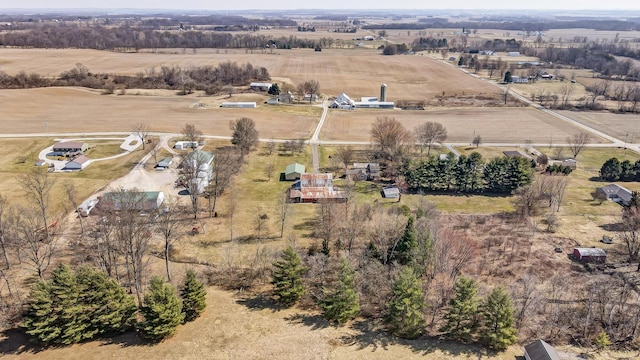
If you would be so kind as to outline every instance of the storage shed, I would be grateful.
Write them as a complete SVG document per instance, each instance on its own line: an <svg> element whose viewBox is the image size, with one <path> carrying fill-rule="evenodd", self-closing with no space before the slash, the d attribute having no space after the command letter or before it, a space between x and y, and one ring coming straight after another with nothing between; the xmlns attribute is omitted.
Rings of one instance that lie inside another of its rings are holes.
<svg viewBox="0 0 640 360"><path fill-rule="evenodd" d="M527 360L559 360L561 359L559 355L554 348L543 340L537 340L529 344L524 347L524 358Z"/></svg>
<svg viewBox="0 0 640 360"><path fill-rule="evenodd" d="M399 188L398 188L394 186L390 187L386 187L381 190L381 196L384 198L400 198L400 192Z"/></svg>
<svg viewBox="0 0 640 360"><path fill-rule="evenodd" d="M304 171L306 170L304 165L296 163L294 163L286 166L285 173L285 179L288 180L295 180L300 179L301 175L306 172Z"/></svg>
<svg viewBox="0 0 640 360"><path fill-rule="evenodd" d="M172 159L169 157L167 157L163 159L156 164L156 169L162 170L166 169L170 167L172 163Z"/></svg>
<svg viewBox="0 0 640 360"><path fill-rule="evenodd" d="M91 161L88 157L81 155L70 161L65 164L64 170L81 170L85 168L89 165L90 165Z"/></svg>
<svg viewBox="0 0 640 360"><path fill-rule="evenodd" d="M576 260L580 262L584 262L603 263L606 261L606 253L603 249L595 248L574 248L573 255Z"/></svg>
<svg viewBox="0 0 640 360"><path fill-rule="evenodd" d="M102 195L99 199L98 208L105 210L112 210L119 211L124 209L129 210L149 211L158 209L164 201L164 193L159 191L149 191L145 192L137 191L119 191L115 192L108 192Z"/></svg>

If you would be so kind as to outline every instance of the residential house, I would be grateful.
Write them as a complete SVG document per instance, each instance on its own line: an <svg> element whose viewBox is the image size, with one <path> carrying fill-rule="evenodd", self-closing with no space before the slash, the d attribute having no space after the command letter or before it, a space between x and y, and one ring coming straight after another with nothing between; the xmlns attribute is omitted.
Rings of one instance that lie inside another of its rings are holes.
<svg viewBox="0 0 640 360"><path fill-rule="evenodd" d="M58 142L53 145L53 149L50 155L55 156L67 156L73 154L82 154L87 151L89 147L87 143L83 142Z"/></svg>
<svg viewBox="0 0 640 360"><path fill-rule="evenodd" d="M595 194L597 199L598 198L611 201L618 203L622 205L628 205L633 197L633 192L626 188L617 184L608 184L608 185L596 188Z"/></svg>
<svg viewBox="0 0 640 360"><path fill-rule="evenodd" d="M503 154L507 157L520 157L528 159L526 160L530 160L534 159L530 155L523 152L519 150L515 150L511 151L503 151Z"/></svg>

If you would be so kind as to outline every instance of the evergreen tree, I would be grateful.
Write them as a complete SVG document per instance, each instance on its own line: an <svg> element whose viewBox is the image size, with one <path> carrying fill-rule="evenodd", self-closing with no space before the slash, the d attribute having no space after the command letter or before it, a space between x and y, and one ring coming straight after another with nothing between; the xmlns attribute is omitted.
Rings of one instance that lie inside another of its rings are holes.
<svg viewBox="0 0 640 360"><path fill-rule="evenodd" d="M395 248L390 250L392 251L390 258L390 262L391 261L397 260L400 264L405 265L410 263L415 255L417 248L417 239L414 222L415 222L413 216L410 216L402 236Z"/></svg>
<svg viewBox="0 0 640 360"><path fill-rule="evenodd" d="M472 340L477 330L477 322L476 315L478 307L477 288L477 284L474 279L469 278L462 276L456 282L454 289L454 297L450 300L448 312L445 316L446 324L439 330L445 333L448 338L467 342Z"/></svg>
<svg viewBox="0 0 640 360"><path fill-rule="evenodd" d="M424 315L425 301L421 281L410 267L405 267L400 274L393 287L393 295L392 299L387 305L389 312L387 319L391 333L396 336L403 338L414 339L419 337L423 334L425 324Z"/></svg>
<svg viewBox="0 0 640 360"><path fill-rule="evenodd" d="M52 298L49 284L42 280L39 280L32 286L21 325L26 331L26 333L34 337L36 341L46 344L51 343L59 336L61 329L57 323L57 317L53 310L54 303Z"/></svg>
<svg viewBox="0 0 640 360"><path fill-rule="evenodd" d="M274 83L268 90L268 94L272 95L277 96L279 95L281 91L278 84L276 83Z"/></svg>
<svg viewBox="0 0 640 360"><path fill-rule="evenodd" d="M604 180L611 181L615 181L619 179L622 173L622 167L620 161L614 157L607 160L602 166L600 170L600 177Z"/></svg>
<svg viewBox="0 0 640 360"><path fill-rule="evenodd" d="M206 291L203 283L198 281L194 270L187 270L184 286L181 292L181 297L183 300L183 312L185 316L185 321L193 321L206 309Z"/></svg>
<svg viewBox="0 0 640 360"><path fill-rule="evenodd" d="M517 331L514 327L515 321L514 321L512 300L509 294L501 287L496 287L482 303L482 326L480 330L480 341L486 346L493 349L501 351L506 349L517 341L516 335Z"/></svg>
<svg viewBox="0 0 640 360"><path fill-rule="evenodd" d="M595 345L598 350L602 350L608 348L611 344L611 342L606 332L604 331L600 331L594 340Z"/></svg>
<svg viewBox="0 0 640 360"><path fill-rule="evenodd" d="M323 297L319 302L324 318L330 321L334 321L340 324L343 324L357 316L360 312L359 299L355 284L355 273L350 267L346 259L341 259L339 264L338 279L334 289L322 288Z"/></svg>
<svg viewBox="0 0 640 360"><path fill-rule="evenodd" d="M162 278L155 276L151 280L150 286L144 297L144 304L141 310L144 320L140 323L138 327L144 337L154 341L160 341L174 334L177 327L184 321L184 315L182 312L182 305L174 287L169 284L164 282Z"/></svg>
<svg viewBox="0 0 640 360"><path fill-rule="evenodd" d="M305 291L302 276L306 273L307 269L302 263L300 258L296 252L292 247L288 247L283 252L280 260L273 264L274 269L272 275L272 285L275 287L273 291L279 302L287 306L291 306L301 298Z"/></svg>
<svg viewBox="0 0 640 360"><path fill-rule="evenodd" d="M531 183L532 179L532 169L531 164L526 158L512 157L500 157L494 159L487 163L484 169L484 178L486 182L488 191L499 193L508 193L524 185Z"/></svg>
<svg viewBox="0 0 640 360"><path fill-rule="evenodd" d="M101 272L91 268L80 268L75 272L66 265L61 265L52 271L52 277L49 282L39 281L32 288L24 315L22 326L36 341L46 344L70 344L93 338L99 335L127 330L132 323L136 308L133 297L125 294L124 290L114 281Z"/></svg>
<svg viewBox="0 0 640 360"><path fill-rule="evenodd" d="M84 321L88 321L90 325L85 329L85 333L82 339L90 339L97 335L109 334L121 332L130 329L134 322L137 309L133 296L126 294L125 290L113 279L108 277L105 273L89 267L83 267L77 270L76 275L79 287L79 297L78 302L83 304L85 317Z"/></svg>

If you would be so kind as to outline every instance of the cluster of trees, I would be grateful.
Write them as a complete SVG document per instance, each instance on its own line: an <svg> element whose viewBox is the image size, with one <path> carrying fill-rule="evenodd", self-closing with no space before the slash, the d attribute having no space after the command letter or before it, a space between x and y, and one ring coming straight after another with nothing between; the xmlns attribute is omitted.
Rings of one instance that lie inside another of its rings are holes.
<svg viewBox="0 0 640 360"><path fill-rule="evenodd" d="M514 310L510 295L501 287L494 288L488 296L481 301L477 298L478 284L472 279L463 276L458 277L442 320L443 324L439 331L443 335L451 339L464 342L477 341L490 348L501 351L516 342L516 334ZM417 263L420 244L414 225L414 217L409 217L405 228L397 243L390 249L391 261L387 264L393 271L388 290L381 299L381 313L375 315L383 318L390 333L401 338L414 339L424 335L427 326L426 315L427 308L424 277L425 269ZM339 256L334 262L325 265L332 269L322 281L320 288L312 294L325 319L342 325L362 314L357 279L358 274L351 266L348 258ZM284 251L280 260L273 264L274 268L272 275L273 294L279 302L285 306L292 306L304 296L306 290L304 277L313 275L293 248L289 247ZM380 260L381 251L374 246L368 246L364 254L372 260Z"/></svg>
<svg viewBox="0 0 640 360"><path fill-rule="evenodd" d="M410 49L406 44L395 44L387 43L383 48L383 54L386 55L390 55L403 54L407 53Z"/></svg>
<svg viewBox="0 0 640 360"><path fill-rule="evenodd" d="M457 158L450 156L445 159L430 157L426 160L420 161L409 166L404 173L405 178L409 188L415 191L455 191L467 193L483 192L500 193L510 193L520 187L531 183L533 171L531 162L527 159L516 157L503 157L495 158L486 163L479 153L475 152L467 156L461 156Z"/></svg>
<svg viewBox="0 0 640 360"><path fill-rule="evenodd" d="M46 78L35 73L27 74L24 70L13 76L0 72L0 88L25 88L55 86L79 86L109 90L109 94L117 88L168 89L180 90L182 94L187 94L195 90L203 90L210 94L220 93L226 91L226 86L247 85L253 81L266 81L270 79L269 71L263 67L255 67L249 63L239 65L234 62L222 62L215 67L209 66L182 68L176 65L162 67L158 69L152 68L133 76L109 74L94 74L85 66L79 63L73 68L60 74L58 78Z"/></svg>
<svg viewBox="0 0 640 360"><path fill-rule="evenodd" d="M175 288L158 277L153 277L144 298L144 302L140 308L142 320L138 321L136 315L138 310L133 296L126 294L125 289L102 271L89 267L81 267L75 270L65 265L60 265L51 273L51 279L47 281L41 279L34 284L29 295L21 325L37 342L48 345L57 344L67 345L123 332L135 328L140 331L142 336L153 341L160 341L174 334L178 326L186 321L193 321L203 312L206 306L204 285L197 280L195 272L188 271L180 299L177 294Z"/></svg>
<svg viewBox="0 0 640 360"><path fill-rule="evenodd" d="M421 51L429 49L435 49L448 48L448 43L446 38L421 37L415 39L411 44L411 49L414 51Z"/></svg>
<svg viewBox="0 0 640 360"><path fill-rule="evenodd" d="M629 160L619 161L616 157L612 157L603 163L599 173L601 179L608 181L640 181L640 159L633 163Z"/></svg>

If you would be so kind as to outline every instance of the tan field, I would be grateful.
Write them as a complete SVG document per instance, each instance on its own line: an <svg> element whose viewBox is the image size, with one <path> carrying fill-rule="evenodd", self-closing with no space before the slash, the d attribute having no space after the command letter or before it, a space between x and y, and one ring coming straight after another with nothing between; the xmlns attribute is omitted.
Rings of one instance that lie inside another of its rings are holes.
<svg viewBox="0 0 640 360"><path fill-rule="evenodd" d="M95 73L113 73L134 75L154 67L158 69L164 65L178 65L182 67L216 65L221 62L251 63L255 67L265 67L274 79L295 84L310 80L317 80L320 84L322 93L332 96L345 92L353 98L379 95L380 83L388 84L388 97L389 101L404 100L429 100L440 93L498 93L497 89L487 86L485 82L471 77L459 71L452 71L449 65L423 56L382 56L379 51L363 49L328 49L318 53L311 49L277 50L273 54L247 50L230 50L198 49L197 53L177 51L173 53L123 53L89 50L15 49L2 48L0 52L0 70L10 74L15 74L22 70L28 73L34 72L46 76L56 76L80 63Z"/></svg>
<svg viewBox="0 0 640 360"><path fill-rule="evenodd" d="M185 123L192 123L206 134L231 135L228 121L243 117L249 117L255 121L261 137L268 138L306 138L312 132L322 110L308 107L295 108L291 107L291 111L277 112L271 107L263 106L253 109L221 109L214 104L220 100L213 98L205 98L170 96L134 96L101 95L95 92L74 88L42 88L25 90L0 90L0 99L4 107L0 117L3 133L50 133L96 131L104 132L115 131L130 131L135 123L147 123L153 131L180 132ZM234 95L230 100L225 98L221 101L250 101L243 95ZM197 103L204 103L204 107L196 107Z"/></svg>
<svg viewBox="0 0 640 360"><path fill-rule="evenodd" d="M331 111L325 122L321 136L322 140L365 141L370 141L369 129L377 117L382 116L394 117L410 130L427 121L441 122L447 128L448 136L447 142L470 142L474 135L480 135L485 143L523 143L527 140L537 143L549 143L552 136L556 143L564 142L567 136L580 132L578 128L540 111L529 108L463 108L441 109L437 108L426 111L409 111L395 110L370 112L366 111ZM600 139L595 142L607 142Z"/></svg>

